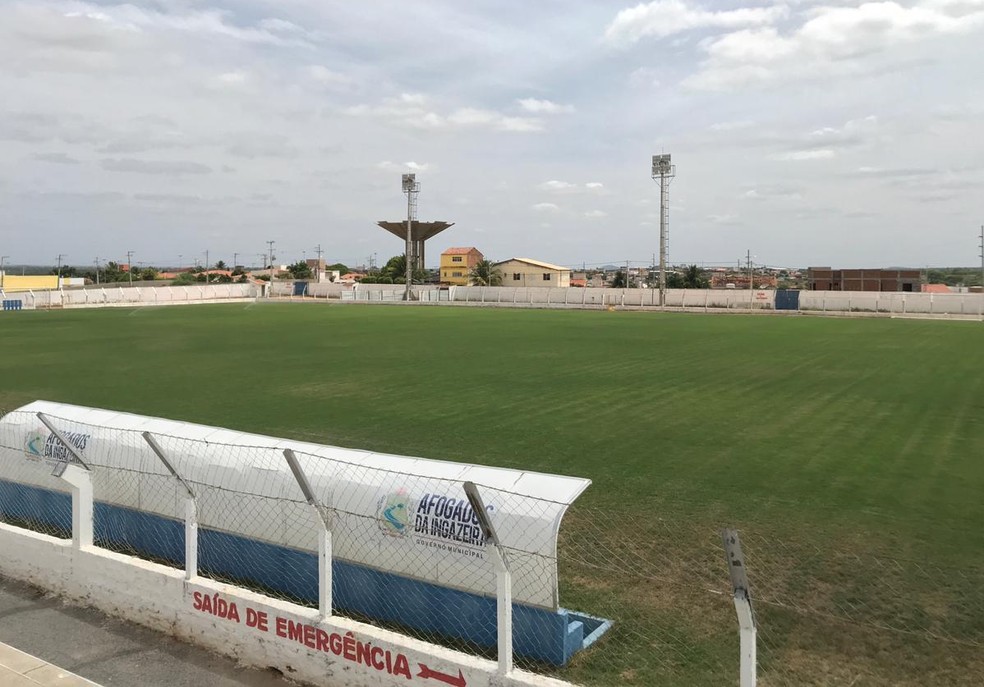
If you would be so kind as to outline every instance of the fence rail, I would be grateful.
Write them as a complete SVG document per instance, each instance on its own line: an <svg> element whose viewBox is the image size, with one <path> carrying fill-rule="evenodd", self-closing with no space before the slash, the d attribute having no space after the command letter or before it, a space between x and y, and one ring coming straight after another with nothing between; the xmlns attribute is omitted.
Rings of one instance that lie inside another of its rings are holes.
<svg viewBox="0 0 984 687"><path fill-rule="evenodd" d="M742 529L744 582L735 582L733 553L718 527L576 502L564 517L556 549L534 541L518 546L517 531L558 510L558 503L462 480L396 472L371 461L333 459L272 440L252 445L222 440L222 432L198 439L88 423L16 410L0 419L0 521L73 541L76 546L96 545L185 570L186 578L209 577L332 614L358 619L464 652L498 660L502 673L515 665L585 685L819 685L972 684L984 670L984 568L970 566L953 567L873 549L863 541L789 539L755 529ZM399 527L408 527L422 494L438 491L462 528L452 539L431 538L424 547L406 546ZM548 601L557 591L549 581L556 570L562 606L554 611ZM369 513L363 488L383 495ZM435 556L433 546L459 549L453 556ZM40 424L55 431L48 435L30 430ZM563 645L578 630L577 646ZM441 584L421 582L435 573Z"/></svg>

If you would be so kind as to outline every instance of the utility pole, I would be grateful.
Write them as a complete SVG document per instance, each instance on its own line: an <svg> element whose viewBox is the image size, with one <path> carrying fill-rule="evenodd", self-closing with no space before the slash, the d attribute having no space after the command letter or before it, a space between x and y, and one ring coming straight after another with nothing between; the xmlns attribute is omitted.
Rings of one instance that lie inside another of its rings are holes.
<svg viewBox="0 0 984 687"><path fill-rule="evenodd" d="M232 268L233 272L237 267L238 261L238 253L234 252L234 258Z"/></svg>
<svg viewBox="0 0 984 687"><path fill-rule="evenodd" d="M274 270L273 266L274 260L274 240L268 240L267 242L269 250L269 286L268 297L272 298L274 276L273 275Z"/></svg>
<svg viewBox="0 0 984 687"><path fill-rule="evenodd" d="M5 273L3 267L4 263L10 256L0 256L0 290L2 290L4 285Z"/></svg>
<svg viewBox="0 0 984 687"><path fill-rule="evenodd" d="M749 278L749 291L753 290L753 275L751 258L750 249L747 252L747 263Z"/></svg>
<svg viewBox="0 0 984 687"><path fill-rule="evenodd" d="M128 276L129 281L129 285L132 286L132 278L133 270L132 259L133 251L127 251Z"/></svg>
<svg viewBox="0 0 984 687"><path fill-rule="evenodd" d="M95 267L96 285L99 285L100 281L99 272L100 265L98 256L94 259Z"/></svg>
<svg viewBox="0 0 984 687"><path fill-rule="evenodd" d="M183 254L179 254L178 268L178 272L182 271L183 263Z"/></svg>
<svg viewBox="0 0 984 687"><path fill-rule="evenodd" d="M629 262L627 259L626 263L625 276L625 282L624 286L627 290L629 287Z"/></svg>
<svg viewBox="0 0 984 687"><path fill-rule="evenodd" d="M206 249L205 254L205 281L207 285L209 282L209 251L210 250Z"/></svg>
<svg viewBox="0 0 984 687"><path fill-rule="evenodd" d="M57 286L60 290L61 286L61 267L63 258L68 256L60 253L57 257Z"/></svg>

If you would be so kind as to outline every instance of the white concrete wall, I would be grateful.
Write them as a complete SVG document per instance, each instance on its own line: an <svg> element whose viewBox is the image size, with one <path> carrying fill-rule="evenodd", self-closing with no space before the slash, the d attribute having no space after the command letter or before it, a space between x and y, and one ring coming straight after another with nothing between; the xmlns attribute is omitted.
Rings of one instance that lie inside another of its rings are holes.
<svg viewBox="0 0 984 687"><path fill-rule="evenodd" d="M472 304L549 307L658 307L659 294L657 289L568 288L514 287L507 284L501 287L457 286L443 292L430 285L414 286L417 299L424 302L452 301ZM980 294L963 293L943 294L884 292L841 292L800 290L800 311L810 312L877 313L896 315L980 315L984 306L984 297ZM669 289L666 302L668 308L720 310L772 310L775 306L775 290L718 289ZM330 284L312 284L308 293L321 298L381 302L402 300L403 286L382 284L360 285L356 288ZM285 284L284 295L290 292Z"/></svg>
<svg viewBox="0 0 984 687"><path fill-rule="evenodd" d="M947 294L887 292L800 291L800 309L807 311L836 312L887 313L898 315L909 314L967 315L979 315L984 304L984 298L979 294L951 293Z"/></svg>
<svg viewBox="0 0 984 687"><path fill-rule="evenodd" d="M228 655L251 667L274 667L300 682L335 687L394 687L399 686L442 687L450 682L428 675L432 670L451 680L463 678L468 687L564 687L568 683L519 671L497 676L495 663L337 616L319 620L318 611L266 597L237 587L198 577L186 581L182 571L90 546L73 547L71 542L0 523L0 574L30 583L69 599ZM217 606L223 612L218 615L209 610ZM235 604L235 617L228 611ZM265 628L258 620L265 617Z"/></svg>
<svg viewBox="0 0 984 687"><path fill-rule="evenodd" d="M659 292L655 289L571 288L550 288L474 287L456 287L453 291L454 302L555 306L638 307L659 307ZM671 290L667 291L667 307L743 309L773 309L775 292L770 290Z"/></svg>
<svg viewBox="0 0 984 687"><path fill-rule="evenodd" d="M67 308L157 305L221 302L225 301L252 298L259 293L259 289L251 284L203 284L199 285L154 287L125 287L111 286L74 290L58 290L19 292L8 297L23 300L25 308Z"/></svg>

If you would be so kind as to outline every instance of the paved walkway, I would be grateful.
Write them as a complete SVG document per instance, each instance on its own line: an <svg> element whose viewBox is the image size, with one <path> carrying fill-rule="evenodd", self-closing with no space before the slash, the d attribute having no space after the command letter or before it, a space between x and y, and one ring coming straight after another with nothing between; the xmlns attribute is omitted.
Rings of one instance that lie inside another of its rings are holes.
<svg viewBox="0 0 984 687"><path fill-rule="evenodd" d="M6 644L0 643L0 684L4 687L53 687L57 685L61 687L100 687L95 683L63 670L36 657L14 648Z"/></svg>
<svg viewBox="0 0 984 687"><path fill-rule="evenodd" d="M61 687L93 687L94 683L107 687L286 687L295 685L275 672L247 669L239 666L232 660L125 621L109 617L95 610L70 606L27 585L0 577L0 687L37 687L57 684ZM88 679L76 683L71 672ZM52 681L59 674L66 677Z"/></svg>

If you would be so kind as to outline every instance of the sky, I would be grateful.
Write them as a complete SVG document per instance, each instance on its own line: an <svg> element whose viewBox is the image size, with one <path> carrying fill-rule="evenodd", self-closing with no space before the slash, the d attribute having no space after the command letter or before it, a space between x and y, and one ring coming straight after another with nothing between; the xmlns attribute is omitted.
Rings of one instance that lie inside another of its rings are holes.
<svg viewBox="0 0 984 687"><path fill-rule="evenodd" d="M670 262L733 264L750 252L755 263L779 266L936 266L977 264L984 200L984 0L904 0L864 3L833 0L660 0L639 4L593 0L425 0L421 2L306 0L110 2L0 0L0 252L14 263L91 265L96 258L168 266L220 259L253 265L272 239L279 263L314 257L320 244L326 260L354 265L402 253L403 245L374 222L406 217L399 175L412 170L421 184L418 218L456 223L428 244L428 264L447 246L476 246L490 258L530 257L564 265L647 262L658 249L659 189L650 177L651 155L670 152L678 172L670 188Z"/></svg>

